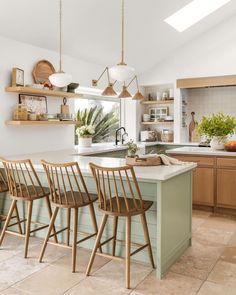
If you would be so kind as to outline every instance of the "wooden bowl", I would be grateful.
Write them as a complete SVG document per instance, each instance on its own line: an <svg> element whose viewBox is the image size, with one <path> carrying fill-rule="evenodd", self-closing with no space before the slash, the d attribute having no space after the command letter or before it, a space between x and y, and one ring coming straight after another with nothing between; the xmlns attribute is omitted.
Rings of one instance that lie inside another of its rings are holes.
<svg viewBox="0 0 236 295"><path fill-rule="evenodd" d="M224 145L226 151L232 152L236 152L236 141L230 141L226 143L225 146Z"/></svg>

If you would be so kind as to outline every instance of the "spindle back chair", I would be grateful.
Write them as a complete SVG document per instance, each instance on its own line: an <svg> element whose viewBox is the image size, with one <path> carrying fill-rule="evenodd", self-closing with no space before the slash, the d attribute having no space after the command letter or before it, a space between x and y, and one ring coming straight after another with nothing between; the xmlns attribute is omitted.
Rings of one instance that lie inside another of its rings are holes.
<svg viewBox="0 0 236 295"><path fill-rule="evenodd" d="M99 209L103 214L103 218L98 233L97 237L90 259L87 269L86 275L89 275L96 255L103 256L117 260L125 260L126 266L126 287L130 289L130 257L147 247L151 264L153 268L155 267L147 224L145 212L151 207L153 202L149 201L143 200L135 173L134 168L130 166L116 167L103 167L90 163L90 167L96 183L99 201ZM125 246L126 244L125 259L115 255L116 250L118 217L122 216L126 218L126 225ZM144 236L146 244L143 245L131 242L131 218L135 215L140 215L144 233ZM113 216L113 236L101 243L101 240L104 229L108 219L108 216ZM109 242L109 241L113 241L112 255L105 253L98 253L97 250L99 246ZM140 247L131 253L131 244Z"/></svg>
<svg viewBox="0 0 236 295"><path fill-rule="evenodd" d="M97 194L89 193L81 171L77 162L65 163L52 163L42 160L42 164L46 173L51 196L51 201L55 208L54 212L51 219L49 229L42 248L39 260L41 263L43 258L49 238L52 236L51 231L54 225L59 209L67 209L67 227L60 230L58 233L60 233L67 229L67 245L57 243L58 246L66 247L72 249L72 272L75 272L76 266L76 258L77 244L85 241L97 235L98 230L97 225L93 204L98 199ZM95 233L80 233L86 236L85 237L77 241L78 229L78 208L88 206L93 228ZM73 239L71 247L70 244L70 230L71 210L73 210L74 214Z"/></svg>
<svg viewBox="0 0 236 295"><path fill-rule="evenodd" d="M4 166L9 190L10 197L12 201L10 208L8 212L0 238L0 246L4 239L6 233L8 233L23 237L25 238L25 246L24 257L27 258L28 250L29 238L31 233L35 232L48 227L48 224L44 224L37 222L31 221L32 217L33 201L39 199L45 199L50 219L52 214L51 208L49 200L49 192L48 188L43 187L37 174L32 164L31 160L27 159L21 160L9 160L4 158L0 158ZM13 217L13 211L16 210L18 216L17 203L19 201L24 201L28 203L28 207L27 218L20 220L18 217L16 223L9 225L10 221ZM6 230L11 226L17 225L18 224L20 233L10 231ZM26 221L26 229L24 235L21 230L20 224ZM36 224L41 226L32 230L31 229L31 223L35 223ZM57 242L57 238L58 237L54 236L55 242ZM54 227L53 229L54 233L55 231Z"/></svg>
<svg viewBox="0 0 236 295"><path fill-rule="evenodd" d="M53 203L60 207L68 208L72 208L85 206L94 201L91 197L88 191L81 171L77 162L59 164L57 163L51 163L44 161L42 161L43 166L46 173L50 190L51 198L52 203Z"/></svg>
<svg viewBox="0 0 236 295"><path fill-rule="evenodd" d="M0 173L0 193L5 192L9 191L8 190L8 186L7 181L2 172L1 170Z"/></svg>

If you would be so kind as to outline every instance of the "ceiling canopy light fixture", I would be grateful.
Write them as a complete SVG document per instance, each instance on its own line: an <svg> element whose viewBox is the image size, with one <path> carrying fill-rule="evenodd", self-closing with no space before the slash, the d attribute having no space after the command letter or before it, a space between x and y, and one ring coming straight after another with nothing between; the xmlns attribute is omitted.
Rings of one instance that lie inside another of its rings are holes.
<svg viewBox="0 0 236 295"><path fill-rule="evenodd" d="M166 24L167 23L175 29L180 32L184 31L201 20L215 11L226 4L232 0L229 0L193 0L188 4L169 17L165 19Z"/></svg>
<svg viewBox="0 0 236 295"><path fill-rule="evenodd" d="M137 76L135 76L129 83L126 87L124 83L123 89L124 90L120 93L119 98L126 98L132 97L132 99L135 100L140 100L144 99L144 97L140 91L139 89L139 85ZM133 97L132 96L128 91L129 86L133 83L134 80L136 82L137 92Z"/></svg>
<svg viewBox="0 0 236 295"><path fill-rule="evenodd" d="M51 84L57 87L64 87L70 84L72 80L72 76L66 73L62 70L62 0L60 0L59 5L59 27L60 31L59 38L59 71L49 76L49 81L50 79Z"/></svg>
<svg viewBox="0 0 236 295"><path fill-rule="evenodd" d="M105 89L101 94L103 96L115 96L118 94L114 91L113 87L116 82L116 81L113 83L110 82L110 77L108 67L106 67L104 71L102 73L97 80L92 80L92 86L95 87L96 87L100 79L101 79L105 72L107 73L108 86Z"/></svg>
<svg viewBox="0 0 236 295"><path fill-rule="evenodd" d="M123 82L126 80L130 79L134 74L135 72L134 68L131 67L126 64L124 60L124 47L125 27L125 14L124 10L125 10L124 4L124 0L122 0L122 18L121 25L122 23L121 34L121 42L122 46L121 53L121 62L114 66L109 69L110 75L113 79L118 81Z"/></svg>

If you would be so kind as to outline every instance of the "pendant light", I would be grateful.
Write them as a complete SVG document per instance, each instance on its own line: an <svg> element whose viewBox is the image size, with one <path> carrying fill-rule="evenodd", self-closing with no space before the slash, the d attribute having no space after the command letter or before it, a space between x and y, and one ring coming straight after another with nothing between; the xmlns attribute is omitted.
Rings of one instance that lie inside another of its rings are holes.
<svg viewBox="0 0 236 295"><path fill-rule="evenodd" d="M121 62L117 64L117 65L110 68L109 70L111 78L118 81L123 82L131 78L135 73L135 72L134 68L131 67L126 64L124 60L124 35L125 21L124 4L124 0L122 0L122 31L121 29L122 34L121 42L122 46L121 53Z"/></svg>
<svg viewBox="0 0 236 295"><path fill-rule="evenodd" d="M49 76L49 79L52 85L56 86L61 88L66 86L70 84L72 80L72 76L66 73L62 70L62 0L60 0L59 7L59 26L60 30L59 39L59 71Z"/></svg>
<svg viewBox="0 0 236 295"><path fill-rule="evenodd" d="M126 86L124 82L124 84L122 92L120 93L119 98L126 98L132 97L132 99L135 100L143 100L144 98L144 97L140 91L139 86L138 80L137 76L133 76L135 77L130 81L128 85ZM133 83L134 80L136 82L137 92L133 97L132 96L129 92L128 90L129 86Z"/></svg>
<svg viewBox="0 0 236 295"><path fill-rule="evenodd" d="M116 96L117 94L113 88L113 87L116 82L116 81L113 83L111 83L110 79L109 70L107 66L104 71L102 73L97 80L92 80L92 85L93 87L97 87L97 85L100 80L105 73L106 71L107 75L108 85L101 94L103 96Z"/></svg>

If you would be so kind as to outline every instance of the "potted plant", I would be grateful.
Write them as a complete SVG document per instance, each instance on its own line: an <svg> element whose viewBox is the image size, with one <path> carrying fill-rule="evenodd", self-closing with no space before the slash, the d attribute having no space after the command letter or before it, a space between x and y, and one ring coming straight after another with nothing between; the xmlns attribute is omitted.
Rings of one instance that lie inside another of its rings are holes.
<svg viewBox="0 0 236 295"><path fill-rule="evenodd" d="M135 144L133 140L131 140L127 143L128 151L128 157L135 157L137 152L139 149L136 143Z"/></svg>
<svg viewBox="0 0 236 295"><path fill-rule="evenodd" d="M218 113L216 114L212 114L214 115L208 117L204 116L203 117L198 127L198 132L199 130L200 135L204 135L211 140L210 143L211 147L215 150L219 150L224 149L224 145L226 142L229 135L233 135L235 133L236 129L236 120L235 118L231 116L225 115L222 113Z"/></svg>
<svg viewBox="0 0 236 295"><path fill-rule="evenodd" d="M95 130L93 126L89 125L85 125L80 127L79 126L76 130L76 134L78 135L78 140L80 148L81 147L90 147L92 143L92 136L95 132Z"/></svg>

